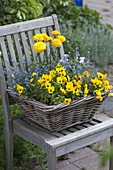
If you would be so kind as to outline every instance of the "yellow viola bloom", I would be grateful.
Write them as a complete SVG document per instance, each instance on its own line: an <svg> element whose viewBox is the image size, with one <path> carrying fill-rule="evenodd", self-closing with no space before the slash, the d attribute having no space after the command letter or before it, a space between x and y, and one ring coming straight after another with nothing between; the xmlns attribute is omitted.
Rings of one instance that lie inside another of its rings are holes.
<svg viewBox="0 0 113 170"><path fill-rule="evenodd" d="M107 75L108 74L103 74L99 72L97 72L98 79L103 80L105 80Z"/></svg>
<svg viewBox="0 0 113 170"><path fill-rule="evenodd" d="M69 104L71 102L71 98L65 98L64 101L65 104Z"/></svg>
<svg viewBox="0 0 113 170"><path fill-rule="evenodd" d="M66 72L64 70L62 73L61 71L61 76L64 77L66 76Z"/></svg>
<svg viewBox="0 0 113 170"><path fill-rule="evenodd" d="M34 43L33 47L35 52L39 53L43 52L46 48L46 44L43 42L37 42L35 43Z"/></svg>
<svg viewBox="0 0 113 170"><path fill-rule="evenodd" d="M45 82L45 86L47 89L51 87L51 83L47 82Z"/></svg>
<svg viewBox="0 0 113 170"><path fill-rule="evenodd" d="M41 78L39 78L38 81L38 83L43 84L44 82L45 81Z"/></svg>
<svg viewBox="0 0 113 170"><path fill-rule="evenodd" d="M110 84L108 80L104 80L104 86L109 86L109 84Z"/></svg>
<svg viewBox="0 0 113 170"><path fill-rule="evenodd" d="M60 66L59 62L56 66L56 68L60 67Z"/></svg>
<svg viewBox="0 0 113 170"><path fill-rule="evenodd" d="M57 77L57 83L62 84L63 84L63 80L62 77Z"/></svg>
<svg viewBox="0 0 113 170"><path fill-rule="evenodd" d="M33 40L44 40L43 34L35 34L37 35L33 36Z"/></svg>
<svg viewBox="0 0 113 170"><path fill-rule="evenodd" d="M60 35L60 32L56 30L52 31L51 34L55 36Z"/></svg>
<svg viewBox="0 0 113 170"><path fill-rule="evenodd" d="M66 94L66 90L62 88L60 88L60 91L64 94Z"/></svg>
<svg viewBox="0 0 113 170"><path fill-rule="evenodd" d="M66 41L66 38L63 36L58 36L57 38L62 42Z"/></svg>
<svg viewBox="0 0 113 170"><path fill-rule="evenodd" d="M30 80L30 83L32 83L34 79L32 77Z"/></svg>
<svg viewBox="0 0 113 170"><path fill-rule="evenodd" d="M51 94L54 92L55 88L54 86L50 86L48 89L48 92Z"/></svg>
<svg viewBox="0 0 113 170"><path fill-rule="evenodd" d="M91 82L95 88L97 86L101 87L102 85L102 81L96 78L92 79L91 78Z"/></svg>
<svg viewBox="0 0 113 170"><path fill-rule="evenodd" d="M113 96L113 93L109 93L108 96Z"/></svg>
<svg viewBox="0 0 113 170"><path fill-rule="evenodd" d="M102 94L103 93L99 90L95 90L95 92L97 96L101 96Z"/></svg>
<svg viewBox="0 0 113 170"><path fill-rule="evenodd" d="M47 74L43 74L42 77L43 81L48 81L49 83L52 79L52 76Z"/></svg>
<svg viewBox="0 0 113 170"><path fill-rule="evenodd" d="M51 70L49 73L51 77L54 77L56 73L56 71L55 70Z"/></svg>
<svg viewBox="0 0 113 170"><path fill-rule="evenodd" d="M103 100L102 96L97 96L95 97L101 101Z"/></svg>
<svg viewBox="0 0 113 170"><path fill-rule="evenodd" d="M57 38L56 38L52 40L52 46L58 47L62 46L62 45L61 41Z"/></svg>
<svg viewBox="0 0 113 170"><path fill-rule="evenodd" d="M20 84L17 84L17 88L16 88L19 94L21 94L23 92L24 88L25 87L18 85Z"/></svg>
<svg viewBox="0 0 113 170"><path fill-rule="evenodd" d="M76 96L79 96L80 92L80 89L77 89L75 92Z"/></svg>
<svg viewBox="0 0 113 170"><path fill-rule="evenodd" d="M67 78L66 77L61 75L64 82L67 82Z"/></svg>
<svg viewBox="0 0 113 170"><path fill-rule="evenodd" d="M70 78L71 77L67 76L67 81L70 82Z"/></svg>
<svg viewBox="0 0 113 170"><path fill-rule="evenodd" d="M84 71L83 76L85 77L89 77L90 75L88 71Z"/></svg>
<svg viewBox="0 0 113 170"><path fill-rule="evenodd" d="M74 90L73 83L71 82L67 82L66 89L66 91L71 92Z"/></svg>
<svg viewBox="0 0 113 170"><path fill-rule="evenodd" d="M76 86L76 89L80 89L81 87L81 83L80 85L77 81L75 88Z"/></svg>
<svg viewBox="0 0 113 170"><path fill-rule="evenodd" d="M85 98L88 94L89 93L88 86L86 83L84 86L84 96Z"/></svg>
<svg viewBox="0 0 113 170"><path fill-rule="evenodd" d="M35 76L36 74L36 72L34 72L33 71L32 76Z"/></svg>

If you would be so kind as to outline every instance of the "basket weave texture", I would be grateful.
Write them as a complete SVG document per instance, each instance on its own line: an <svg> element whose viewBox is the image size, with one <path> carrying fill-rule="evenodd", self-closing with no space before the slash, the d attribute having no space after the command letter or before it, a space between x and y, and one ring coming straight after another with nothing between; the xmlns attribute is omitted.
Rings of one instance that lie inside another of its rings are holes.
<svg viewBox="0 0 113 170"><path fill-rule="evenodd" d="M55 105L49 106L38 101L32 100L27 100L24 98L20 96L19 96L13 92L9 91L9 93L13 98L14 101L20 105L26 116L28 118L47 129L51 131L59 131L63 129L65 129L74 125L86 122L92 119L95 113L98 109L102 103L104 101L101 101L101 102L93 96L85 97L77 101L73 101L69 104L66 104L62 103L58 105ZM106 95L103 96L103 100L107 97L106 96Z"/></svg>

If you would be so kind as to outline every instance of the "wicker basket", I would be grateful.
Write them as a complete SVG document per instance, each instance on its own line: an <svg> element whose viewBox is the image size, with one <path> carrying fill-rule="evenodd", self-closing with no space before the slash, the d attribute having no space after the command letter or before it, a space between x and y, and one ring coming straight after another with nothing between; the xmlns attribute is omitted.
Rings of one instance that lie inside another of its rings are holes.
<svg viewBox="0 0 113 170"><path fill-rule="evenodd" d="M26 117L32 120L38 124L51 131L61 131L59 130L65 129L76 124L80 124L81 123L86 122L92 119L95 113L99 107L102 103L97 99L94 96L83 98L82 99L77 101L73 101L69 104L67 105L63 103L58 105L47 106L47 105L34 100L27 100L24 98L19 96L13 92L9 91L8 91L9 93L13 98L20 106L25 113ZM108 96L104 94L103 99L104 99Z"/></svg>

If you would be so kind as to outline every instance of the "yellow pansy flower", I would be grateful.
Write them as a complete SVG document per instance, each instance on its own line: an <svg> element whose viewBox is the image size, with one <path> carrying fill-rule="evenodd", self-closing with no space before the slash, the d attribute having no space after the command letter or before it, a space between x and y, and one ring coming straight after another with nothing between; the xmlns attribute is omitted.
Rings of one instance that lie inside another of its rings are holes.
<svg viewBox="0 0 113 170"><path fill-rule="evenodd" d="M67 82L66 89L69 93L70 92L74 90L73 83L71 82Z"/></svg>
<svg viewBox="0 0 113 170"><path fill-rule="evenodd" d="M109 96L113 96L113 93L109 93L108 97Z"/></svg>
<svg viewBox="0 0 113 170"><path fill-rule="evenodd" d="M63 84L63 80L62 77L57 77L57 83L62 84Z"/></svg>
<svg viewBox="0 0 113 170"><path fill-rule="evenodd" d="M84 74L83 72L84 77L89 77L90 75L88 71L84 71Z"/></svg>
<svg viewBox="0 0 113 170"><path fill-rule="evenodd" d="M55 36L60 35L60 32L56 30L52 31L51 34Z"/></svg>
<svg viewBox="0 0 113 170"><path fill-rule="evenodd" d="M47 82L45 82L45 86L47 89L51 86L51 82L50 84L47 80Z"/></svg>
<svg viewBox="0 0 113 170"><path fill-rule="evenodd" d="M70 82L70 78L71 77L67 76L67 81Z"/></svg>
<svg viewBox="0 0 113 170"><path fill-rule="evenodd" d="M91 78L91 82L95 88L97 86L101 87L102 83L102 81L96 78L92 79Z"/></svg>
<svg viewBox="0 0 113 170"><path fill-rule="evenodd" d="M59 47L63 44L61 42L58 38L54 38L56 39L53 39L52 44L52 46Z"/></svg>
<svg viewBox="0 0 113 170"><path fill-rule="evenodd" d="M66 94L66 90L62 88L60 88L60 91L64 94Z"/></svg>
<svg viewBox="0 0 113 170"><path fill-rule="evenodd" d="M16 88L19 94L21 94L23 92L24 88L25 87L18 85L20 84L17 84L17 88Z"/></svg>
<svg viewBox="0 0 113 170"><path fill-rule="evenodd" d="M32 76L35 76L36 74L36 72L34 72L33 71Z"/></svg>
<svg viewBox="0 0 113 170"><path fill-rule="evenodd" d="M56 71L55 70L51 70L49 73L51 77L54 77L56 73Z"/></svg>
<svg viewBox="0 0 113 170"><path fill-rule="evenodd" d="M64 101L65 104L69 104L71 102L71 98L65 98Z"/></svg>
<svg viewBox="0 0 113 170"><path fill-rule="evenodd" d="M54 86L50 86L48 89L48 92L51 94L54 92L55 88Z"/></svg>
<svg viewBox="0 0 113 170"><path fill-rule="evenodd" d="M32 77L30 80L30 83L33 82L34 79Z"/></svg>
<svg viewBox="0 0 113 170"><path fill-rule="evenodd" d="M56 68L60 67L60 66L59 62L56 66Z"/></svg>
<svg viewBox="0 0 113 170"><path fill-rule="evenodd" d="M64 71L60 73L62 77L65 77L66 76L66 72Z"/></svg>
<svg viewBox="0 0 113 170"><path fill-rule="evenodd" d="M61 75L64 82L67 82L67 78L66 77Z"/></svg>
<svg viewBox="0 0 113 170"><path fill-rule="evenodd" d="M39 53L43 52L46 48L46 44L43 42L37 42L35 43L34 43L33 47L35 52Z"/></svg>
<svg viewBox="0 0 113 170"><path fill-rule="evenodd" d="M80 89L77 89L75 92L76 96L79 96L80 92Z"/></svg>
<svg viewBox="0 0 113 170"><path fill-rule="evenodd" d="M41 78L39 78L38 81L38 83L43 84L44 82L45 81Z"/></svg>
<svg viewBox="0 0 113 170"><path fill-rule="evenodd" d="M101 96L102 94L103 93L99 90L95 90L95 92L97 96Z"/></svg>
<svg viewBox="0 0 113 170"><path fill-rule="evenodd" d="M108 74L103 74L99 72L97 72L98 79L103 80L105 80L107 75Z"/></svg>
<svg viewBox="0 0 113 170"><path fill-rule="evenodd" d="M102 96L97 96L95 97L101 101L103 100Z"/></svg>
<svg viewBox="0 0 113 170"><path fill-rule="evenodd" d="M84 97L86 97L89 91L88 89L88 85L86 83L84 86Z"/></svg>
<svg viewBox="0 0 113 170"><path fill-rule="evenodd" d="M43 81L48 81L49 83L52 79L52 76L47 74L43 74L42 77Z"/></svg>
<svg viewBox="0 0 113 170"><path fill-rule="evenodd" d="M109 86L109 84L110 84L108 80L104 80L104 86Z"/></svg>

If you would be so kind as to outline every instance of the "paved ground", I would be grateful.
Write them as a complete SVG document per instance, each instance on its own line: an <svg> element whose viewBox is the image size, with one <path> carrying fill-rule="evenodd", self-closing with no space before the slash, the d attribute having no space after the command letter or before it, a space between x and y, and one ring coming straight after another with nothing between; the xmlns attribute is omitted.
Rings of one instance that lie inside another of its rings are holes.
<svg viewBox="0 0 113 170"><path fill-rule="evenodd" d="M70 154L69 155L69 159L64 161L59 161L57 166L58 170L108 170L108 162L106 166L107 167L102 168L100 165L100 154L96 151L100 151L104 146L109 144L109 140L105 140L97 143L91 147L86 147ZM101 13L103 23L104 22L110 24L113 26L113 0L82 0L84 1L84 5L87 5L90 9L95 10L96 10ZM105 100L100 109L100 112L102 112L113 117L113 97L110 97ZM113 75L110 75L110 80L112 84L113 82Z"/></svg>
<svg viewBox="0 0 113 170"><path fill-rule="evenodd" d="M113 26L113 0L83 0L84 4L84 7L86 4L89 8L97 11L100 12L100 13L102 17L102 21L105 23L107 23Z"/></svg>

